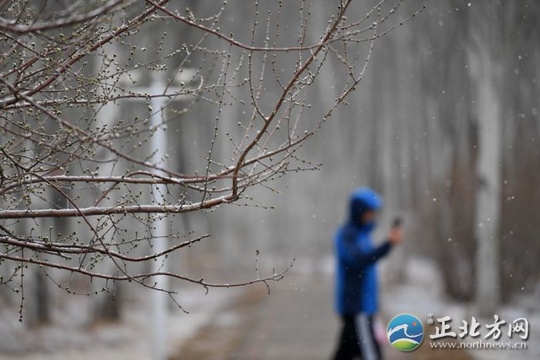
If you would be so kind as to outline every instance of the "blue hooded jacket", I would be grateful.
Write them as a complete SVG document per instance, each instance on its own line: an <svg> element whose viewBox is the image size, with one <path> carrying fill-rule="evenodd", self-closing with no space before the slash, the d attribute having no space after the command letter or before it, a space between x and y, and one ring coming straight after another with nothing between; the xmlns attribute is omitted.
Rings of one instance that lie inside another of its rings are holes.
<svg viewBox="0 0 540 360"><path fill-rule="evenodd" d="M378 287L375 263L390 252L392 245L387 241L379 246L374 246L371 235L376 223L361 223L362 213L368 210L379 210L382 206L382 201L376 192L368 188L359 188L351 195L348 221L338 230L335 239L335 249L337 261L336 278L336 311L342 315L352 315L360 313L373 314L378 310Z"/></svg>

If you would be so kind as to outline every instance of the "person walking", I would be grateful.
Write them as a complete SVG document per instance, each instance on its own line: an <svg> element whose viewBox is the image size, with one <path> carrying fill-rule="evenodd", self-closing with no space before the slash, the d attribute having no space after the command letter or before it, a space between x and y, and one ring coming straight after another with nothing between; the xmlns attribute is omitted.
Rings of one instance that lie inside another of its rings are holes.
<svg viewBox="0 0 540 360"><path fill-rule="evenodd" d="M377 217L382 205L382 199L374 190L364 187L354 191L351 196L349 206L349 216L345 224L338 229L334 241L337 267L336 272L336 288L335 301L336 311L341 318L342 324L341 331L333 360L351 360L357 358L364 360L380 360L382 356L380 347L375 337L374 324L374 317L378 310L378 287L376 263L390 252L393 246L402 241L402 231L398 219L390 231L387 240L379 245L375 245L371 235L376 226Z"/></svg>

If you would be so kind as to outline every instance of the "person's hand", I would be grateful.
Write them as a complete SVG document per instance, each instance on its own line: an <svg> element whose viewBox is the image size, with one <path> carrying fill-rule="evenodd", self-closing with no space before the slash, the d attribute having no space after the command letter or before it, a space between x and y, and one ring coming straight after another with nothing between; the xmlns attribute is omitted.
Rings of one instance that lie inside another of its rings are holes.
<svg viewBox="0 0 540 360"><path fill-rule="evenodd" d="M388 235L388 240L391 244L396 245L402 242L403 238L403 231L401 226L396 226L392 227Z"/></svg>

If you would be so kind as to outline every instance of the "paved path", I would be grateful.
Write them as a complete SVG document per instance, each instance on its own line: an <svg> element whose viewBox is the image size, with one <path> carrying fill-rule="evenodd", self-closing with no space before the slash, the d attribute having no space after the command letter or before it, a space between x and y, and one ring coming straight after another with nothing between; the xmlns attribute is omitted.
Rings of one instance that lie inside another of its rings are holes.
<svg viewBox="0 0 540 360"><path fill-rule="evenodd" d="M207 352L193 351L194 346L182 349L175 355L174 360L326 360L331 358L338 333L339 321L333 310L333 278L330 274L317 276L288 273L283 280L271 284L271 294L267 296L262 287L252 287L244 288L245 292L230 303L234 305L217 308L211 318L210 324L185 344L198 344ZM434 286L439 283L428 266L419 261L410 263L405 274L406 281L389 287L383 286L381 297L382 320L384 324L392 317L400 313L409 312L420 316L430 311L440 314L451 314L455 319L464 318L467 306L445 302L441 294L441 289ZM416 351L409 353L400 353L385 342L383 350L385 360L471 360L483 351L441 351L431 349L426 343ZM484 352L493 359L495 355L516 360L526 360L539 359L531 349L525 352ZM433 327L426 327L427 332L434 332Z"/></svg>
<svg viewBox="0 0 540 360"><path fill-rule="evenodd" d="M253 325L237 353L232 355L230 359L247 360L268 360L272 359L281 360L288 359L305 360L329 359L330 355L333 350L338 324L332 308L332 285L329 278L324 276L316 278L289 274L283 280L272 285L271 294L264 299Z"/></svg>
<svg viewBox="0 0 540 360"><path fill-rule="evenodd" d="M245 330L247 334L238 350L229 356L228 360L330 360L335 347L336 338L338 334L339 321L333 310L333 287L332 278L328 276L314 277L310 276L288 275L283 281L272 285L272 292L259 306L259 310L250 327ZM387 342L383 347L384 360L430 360L434 359L445 360L471 360L470 353L450 351L433 353L426 345L413 353L401 353L392 348ZM399 296L392 291L383 291L388 296ZM383 322L387 320L392 316L382 313Z"/></svg>

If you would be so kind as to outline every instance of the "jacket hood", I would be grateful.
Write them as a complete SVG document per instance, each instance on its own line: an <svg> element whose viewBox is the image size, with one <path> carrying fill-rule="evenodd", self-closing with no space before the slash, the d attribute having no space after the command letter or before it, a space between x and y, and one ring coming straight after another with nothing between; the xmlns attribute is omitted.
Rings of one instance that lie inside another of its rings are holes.
<svg viewBox="0 0 540 360"><path fill-rule="evenodd" d="M382 200L379 194L372 189L367 187L363 187L356 190L352 193L350 198L349 213L349 223L354 225L363 227L369 224L360 223L361 215L366 211L372 210L376 211L381 209L383 204ZM371 224L371 227L374 227L374 224Z"/></svg>

